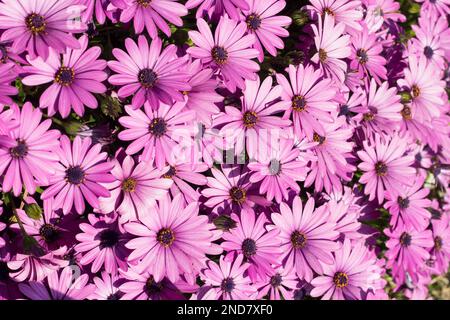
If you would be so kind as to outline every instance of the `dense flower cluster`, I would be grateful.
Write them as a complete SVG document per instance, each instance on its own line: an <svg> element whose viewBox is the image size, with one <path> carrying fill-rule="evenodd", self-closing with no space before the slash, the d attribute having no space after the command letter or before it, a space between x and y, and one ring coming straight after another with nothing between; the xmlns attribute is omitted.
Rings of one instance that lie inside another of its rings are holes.
<svg viewBox="0 0 450 320"><path fill-rule="evenodd" d="M446 89L449 83L450 35L447 18L450 11L449 1L407 0L315 0L307 1L255 0L0 0L0 299L321 299L427 299L432 279L448 272L450 256L450 106Z"/></svg>

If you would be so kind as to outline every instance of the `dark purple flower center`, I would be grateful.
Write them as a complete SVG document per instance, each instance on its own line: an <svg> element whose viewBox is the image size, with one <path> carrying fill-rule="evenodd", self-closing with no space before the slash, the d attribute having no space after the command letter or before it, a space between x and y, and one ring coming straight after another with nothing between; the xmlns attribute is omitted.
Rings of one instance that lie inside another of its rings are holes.
<svg viewBox="0 0 450 320"><path fill-rule="evenodd" d="M343 272L336 272L334 276L333 277L333 281L337 288L343 288L347 286L349 282L349 279L347 274Z"/></svg>
<svg viewBox="0 0 450 320"><path fill-rule="evenodd" d="M242 250L244 254L245 257L249 258L255 254L256 254L257 249L256 242L252 239L248 238L244 240L242 244Z"/></svg>
<svg viewBox="0 0 450 320"><path fill-rule="evenodd" d="M403 119L407 120L411 120L412 119L411 108L407 106L404 106L404 107L401 112L401 114L403 118Z"/></svg>
<svg viewBox="0 0 450 320"><path fill-rule="evenodd" d="M46 26L46 22L44 17L38 14L34 13L32 13L25 18L26 25L29 30L34 34L39 34L45 32Z"/></svg>
<svg viewBox="0 0 450 320"><path fill-rule="evenodd" d="M282 277L281 275L277 273L276 275L275 273L275 275L271 277L270 282L271 286L274 287L279 287L281 285L282 281Z"/></svg>
<svg viewBox="0 0 450 320"><path fill-rule="evenodd" d="M292 107L294 111L301 112L305 110L307 105L306 101L304 97L300 95L294 95L292 98Z"/></svg>
<svg viewBox="0 0 450 320"><path fill-rule="evenodd" d="M175 236L172 230L167 228L162 228L157 234L157 241L162 245L165 247L168 247L172 245L175 240Z"/></svg>
<svg viewBox="0 0 450 320"><path fill-rule="evenodd" d="M60 67L56 73L55 76L55 82L63 86L68 86L72 84L74 80L75 76L75 73L73 68L65 67Z"/></svg>
<svg viewBox="0 0 450 320"><path fill-rule="evenodd" d="M388 169L387 165L383 162L382 161L378 161L375 165L375 171L377 175L381 177L386 175L388 170Z"/></svg>
<svg viewBox="0 0 450 320"><path fill-rule="evenodd" d="M117 293L110 294L107 298L107 300L111 300L113 301L121 299L120 298L120 296L119 292L115 292Z"/></svg>
<svg viewBox="0 0 450 320"><path fill-rule="evenodd" d="M14 158L19 159L23 159L28 153L28 147L25 142L26 141L21 140L17 140L17 144L15 147L11 148L10 149L10 155Z"/></svg>
<svg viewBox="0 0 450 320"><path fill-rule="evenodd" d="M278 175L281 171L281 164L279 160L277 159L272 159L269 164L269 171L271 175Z"/></svg>
<svg viewBox="0 0 450 320"><path fill-rule="evenodd" d="M437 250L441 250L442 246L443 246L443 242L441 237L437 236L434 239L434 248Z"/></svg>
<svg viewBox="0 0 450 320"><path fill-rule="evenodd" d="M145 88L153 88L156 83L158 79L158 78L157 74L151 69L147 68L146 69L142 69L138 74L138 78L141 85Z"/></svg>
<svg viewBox="0 0 450 320"><path fill-rule="evenodd" d="M319 49L319 58L322 63L326 61L328 57L327 54L327 52L323 49Z"/></svg>
<svg viewBox="0 0 450 320"><path fill-rule="evenodd" d="M100 241L100 248L112 248L112 247L116 246L119 241L120 237L119 233L117 231L109 229L108 229L101 231L99 235Z"/></svg>
<svg viewBox="0 0 450 320"><path fill-rule="evenodd" d="M317 144L322 145L326 140L326 138L316 133L314 133L313 136L313 141L319 143Z"/></svg>
<svg viewBox="0 0 450 320"><path fill-rule="evenodd" d="M332 9L328 7L327 7L323 9L323 13L326 14L333 16L335 15Z"/></svg>
<svg viewBox="0 0 450 320"><path fill-rule="evenodd" d="M258 120L258 117L256 113L254 112L248 111L244 113L243 118L244 126L247 128L253 128L256 124Z"/></svg>
<svg viewBox="0 0 450 320"><path fill-rule="evenodd" d="M398 204L401 209L405 209L409 207L410 202L408 198L403 198L399 196L397 200Z"/></svg>
<svg viewBox="0 0 450 320"><path fill-rule="evenodd" d="M344 115L345 116L349 115L350 109L349 111L349 106L346 104L340 106L339 115L340 116Z"/></svg>
<svg viewBox="0 0 450 320"><path fill-rule="evenodd" d="M126 192L134 192L136 189L137 184L137 180L133 178L129 177L130 178L125 179L122 184L122 190Z"/></svg>
<svg viewBox="0 0 450 320"><path fill-rule="evenodd" d="M173 179L171 178L176 175L177 171L175 167L174 166L170 166L169 170L163 175L163 178L169 179Z"/></svg>
<svg viewBox="0 0 450 320"><path fill-rule="evenodd" d="M230 293L234 290L235 286L234 280L231 278L229 277L222 280L221 287L222 291L226 293Z"/></svg>
<svg viewBox="0 0 450 320"><path fill-rule="evenodd" d="M300 249L304 248L307 242L307 238L305 234L300 232L296 230L291 235L291 242L294 248L296 249Z"/></svg>
<svg viewBox="0 0 450 320"><path fill-rule="evenodd" d="M147 280L145 286L146 293L150 296L151 295L157 294L163 291L163 286L161 282L158 283L155 281L153 276L150 276Z"/></svg>
<svg viewBox="0 0 450 320"><path fill-rule="evenodd" d="M424 54L426 58L431 59L434 53L433 49L429 46L425 46L424 49Z"/></svg>
<svg viewBox="0 0 450 320"><path fill-rule="evenodd" d="M245 202L246 198L246 192L244 189L235 186L230 189L230 196L232 200L233 201L239 204L241 204Z"/></svg>
<svg viewBox="0 0 450 320"><path fill-rule="evenodd" d="M410 245L411 243L411 239L412 241L411 235L406 232L403 232L400 237L400 244L405 247Z"/></svg>
<svg viewBox="0 0 450 320"><path fill-rule="evenodd" d="M9 279L10 279L9 272L10 274L10 271L8 267L6 262L2 261L0 261L0 281L5 281Z"/></svg>
<svg viewBox="0 0 450 320"><path fill-rule="evenodd" d="M66 181L71 184L78 185L79 185L84 182L85 177L85 173L83 169L79 166L73 166L75 167L71 167L66 170Z"/></svg>
<svg viewBox="0 0 450 320"><path fill-rule="evenodd" d="M411 89L412 97L415 98L419 97L420 93L421 93L420 88L416 85L412 85Z"/></svg>
<svg viewBox="0 0 450 320"><path fill-rule="evenodd" d="M225 48L217 46L211 50L211 54L215 62L219 65L223 65L227 62L228 58L228 53Z"/></svg>
<svg viewBox="0 0 450 320"><path fill-rule="evenodd" d="M48 243L51 243L55 241L59 238L59 232L55 226L51 224L45 224L41 226L39 230L39 233L44 240Z"/></svg>
<svg viewBox="0 0 450 320"><path fill-rule="evenodd" d="M253 30L253 31L258 29L259 28L261 24L261 20L259 16L258 15L253 13L248 16L247 15L246 21L248 28L248 29Z"/></svg>
<svg viewBox="0 0 450 320"><path fill-rule="evenodd" d="M165 120L161 118L156 118L154 119L153 119L149 127L149 130L154 136L159 137L163 136L167 131L167 124Z"/></svg>
<svg viewBox="0 0 450 320"><path fill-rule="evenodd" d="M1 63L5 63L8 59L8 52L6 46L4 44L0 44L0 55L1 53L0 61Z"/></svg>
<svg viewBox="0 0 450 320"><path fill-rule="evenodd" d="M356 53L357 56L360 63L361 64L366 64L368 62L369 58L366 50L364 49L358 49Z"/></svg>

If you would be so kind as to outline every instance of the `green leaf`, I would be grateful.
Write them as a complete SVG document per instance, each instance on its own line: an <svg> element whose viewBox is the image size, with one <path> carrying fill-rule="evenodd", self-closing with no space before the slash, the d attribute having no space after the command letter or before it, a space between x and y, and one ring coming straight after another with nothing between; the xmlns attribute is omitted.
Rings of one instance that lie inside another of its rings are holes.
<svg viewBox="0 0 450 320"><path fill-rule="evenodd" d="M42 210L39 205L38 205L34 203L32 204L26 204L24 207L24 209L27 215L31 218L35 220L39 220L42 216Z"/></svg>

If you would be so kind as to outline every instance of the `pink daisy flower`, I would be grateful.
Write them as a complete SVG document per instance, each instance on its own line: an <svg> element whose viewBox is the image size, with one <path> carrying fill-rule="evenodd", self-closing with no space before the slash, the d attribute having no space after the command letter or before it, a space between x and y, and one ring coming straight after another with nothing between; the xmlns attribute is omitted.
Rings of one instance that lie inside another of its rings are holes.
<svg viewBox="0 0 450 320"><path fill-rule="evenodd" d="M414 280L417 280L417 271L425 265L425 261L430 258L430 249L434 247L434 243L431 230L426 230L422 229L416 230L412 226L400 225L393 230L386 229L384 232L390 239L385 243L388 249L385 254L387 259L387 268L392 268L392 274L397 283L403 283L407 276L406 274Z"/></svg>
<svg viewBox="0 0 450 320"><path fill-rule="evenodd" d="M292 210L284 201L280 205L280 213L272 213L271 217L276 229L280 231L279 237L282 242L281 248L283 253L282 258L284 262L284 267L288 269L291 268L295 269L297 274L300 278L310 282L313 277L313 272L323 274L323 265L320 261L326 264L333 264L333 259L332 252L340 248L339 243L335 241L340 233L334 230L335 226L335 222L329 222L328 215L324 213L324 208L314 209L315 202L313 198L309 198L304 207L304 209L300 197L295 197L292 206Z"/></svg>
<svg viewBox="0 0 450 320"><path fill-rule="evenodd" d="M198 203L194 202L185 207L182 196L178 195L172 201L167 197L152 209L152 214L143 215L139 222L130 222L124 225L124 230L137 237L127 242L126 247L132 250L127 260L140 272L150 269L157 283L165 277L174 282L180 279L180 274L195 274L203 267L206 254L220 254L222 249L212 242L220 238L221 232L215 230L214 225L208 223L208 217L198 215Z"/></svg>
<svg viewBox="0 0 450 320"><path fill-rule="evenodd" d="M244 257L243 255L237 255L234 259L234 255L228 255L227 257L221 256L218 264L212 261L207 261L208 268L202 271L200 275L201 279L205 282L205 287L210 289L202 298L206 300L249 300L256 297L256 289L251 285L251 281L249 277L245 275L245 271L251 266L247 263L243 263Z"/></svg>
<svg viewBox="0 0 450 320"><path fill-rule="evenodd" d="M334 81L343 82L345 78L345 73L347 69L347 65L343 59L347 58L351 55L350 40L350 35L343 35L345 24L341 23L335 24L335 21L333 17L326 14L323 19L319 15L318 28L315 24L311 25L315 35L314 40L317 53L310 59L315 63L319 65L324 74L333 79Z"/></svg>
<svg viewBox="0 0 450 320"><path fill-rule="evenodd" d="M112 182L103 184L104 187L109 190L111 196L99 198L101 212L106 213L117 212L120 216L120 223L138 219L141 214L147 212L149 208L153 206L155 200L160 200L167 194L168 190L173 183L169 180L161 178L161 175L169 169L168 167L161 171L151 167L144 161L136 164L134 160L131 156L125 156L121 162L117 158L111 173L116 180Z"/></svg>
<svg viewBox="0 0 450 320"><path fill-rule="evenodd" d="M179 0L125 0L126 6L122 11L120 17L120 21L126 23L132 20L136 34L142 33L145 27L152 40L158 38L158 29L160 30L169 37L171 36L171 30L166 20L177 27L181 27L183 24L181 17L187 15L188 11L184 5L177 2Z"/></svg>
<svg viewBox="0 0 450 320"><path fill-rule="evenodd" d="M347 182L351 180L352 174L357 169L348 161L354 157L351 154L353 149L354 143L350 141L353 136L353 131L351 127L347 127L345 117L340 116L331 124L323 127L325 134L322 136L314 132L311 142L316 145L310 150L317 156L317 161L313 161L311 165L311 169L305 181L305 186L308 187L314 184L315 192L320 192L324 187L327 194L333 190L338 192L342 192L342 183L341 179Z"/></svg>
<svg viewBox="0 0 450 320"><path fill-rule="evenodd" d="M18 94L18 89L10 84L16 79L18 75L16 69L16 65L13 63L0 64L0 104L11 105L13 101L10 96L14 96Z"/></svg>
<svg viewBox="0 0 450 320"><path fill-rule="evenodd" d="M419 57L424 56L427 60L428 64L432 65L435 69L439 70L445 69L445 56L449 54L446 50L445 45L445 40L441 40L441 36L445 36L445 34L441 35L432 31L436 31L430 28L425 28L421 26L416 25L412 25L412 28L415 34L415 37L411 39L410 47L411 51Z"/></svg>
<svg viewBox="0 0 450 320"><path fill-rule="evenodd" d="M34 109L30 102L26 102L20 111L17 106L13 106L14 117L19 121L19 127L9 131L7 136L1 136L0 143L0 174L4 174L2 186L3 192L8 192L12 190L15 196L20 196L23 185L29 194L34 194L38 186L45 186L49 184L49 180L57 168L58 156L55 151L59 144L58 139L61 133L57 130L49 130L52 123L51 119L44 120L41 124L42 114L39 109Z"/></svg>
<svg viewBox="0 0 450 320"><path fill-rule="evenodd" d="M258 289L258 295L256 299L264 299L265 295L271 300L293 300L294 296L294 291L297 287L298 282L298 278L294 269L285 269L282 267L275 267L273 266L267 273L265 278L255 283L255 285Z"/></svg>
<svg viewBox="0 0 450 320"><path fill-rule="evenodd" d="M223 164L220 170L214 167L211 168L212 177L207 177L207 186L209 187L202 190L202 195L208 199L203 204L208 207L213 208L213 212L220 215L224 214L239 213L243 210L251 210L255 205L266 206L270 204L264 197L260 196L256 186L249 181L249 172L247 168L241 165L229 165Z"/></svg>
<svg viewBox="0 0 450 320"><path fill-rule="evenodd" d="M110 194L108 190L99 183L114 182L114 177L109 173L115 165L111 162L107 161L107 153L101 152L101 144L92 145L90 138L81 139L77 135L72 144L67 136L61 136L61 147L56 150L59 157L59 162L55 168L55 173L50 177L49 182L50 186L42 193L41 198L44 200L54 197L54 209L62 208L64 214L68 213L74 208L77 213L83 214L85 210L85 200L95 209L99 209L99 197L108 197Z"/></svg>
<svg viewBox="0 0 450 320"><path fill-rule="evenodd" d="M322 297L321 300L358 300L362 299L362 294L369 290L370 278L373 277L373 269L376 261L368 255L368 251L362 241L352 245L351 241L347 239L343 243L342 248L336 251L332 260L332 263L327 265L323 264L323 275L315 278L310 282L313 287L310 293L312 297Z"/></svg>
<svg viewBox="0 0 450 320"><path fill-rule="evenodd" d="M118 136L121 141L134 141L126 148L126 154L131 155L136 154L143 149L142 156L142 160L155 165L158 169L162 169L169 163L176 159L180 155L182 144L179 148L176 146L182 142L192 145L191 143L193 130L184 125L196 119L194 110L182 111L185 103L176 103L173 105L162 104L157 110L152 109L151 105L147 102L144 106L144 110L139 109L135 109L131 106L126 106L125 110L129 116L124 116L119 119L120 124L126 128L125 130L120 132Z"/></svg>
<svg viewBox="0 0 450 320"><path fill-rule="evenodd" d="M391 20L398 22L402 22L406 21L406 17L400 12L400 3L394 0L362 0L362 4L363 3L367 9L367 15L372 15L378 18L383 22L388 22Z"/></svg>
<svg viewBox="0 0 450 320"><path fill-rule="evenodd" d="M332 122L333 118L330 113L337 111L337 103L333 100L336 94L336 90L330 79L323 79L323 73L319 70L314 70L313 66L309 65L305 67L301 64L297 67L290 65L288 70L289 76L289 82L283 74L276 74L277 81L283 88L282 99L286 105L286 111L283 118L287 119L292 117L295 135L299 138L305 135L311 139L314 132L324 136L324 125Z"/></svg>
<svg viewBox="0 0 450 320"><path fill-rule="evenodd" d="M78 277L75 276L76 269L75 271L72 266L67 266L59 272L55 271L48 275L45 282L39 282L19 283L19 289L25 296L31 300L84 300L95 290L95 286L91 284L88 284L89 278L88 274L82 274Z"/></svg>
<svg viewBox="0 0 450 320"><path fill-rule="evenodd" d="M103 268L107 272L111 274L117 273L119 268L126 270L127 266L126 259L129 253L125 246L126 238L119 229L119 224L115 221L107 222L90 214L88 217L89 223L80 223L79 228L83 231L75 236L79 243L73 248L77 253L81 253L82 257L79 263L84 266L91 265L90 269L93 274Z"/></svg>
<svg viewBox="0 0 450 320"><path fill-rule="evenodd" d="M254 210L242 210L240 216L232 213L231 218L237 223L236 227L222 234L222 239L225 241L221 243L222 248L228 252L235 252L239 254L243 254L246 260L251 264L248 270L249 277L254 282L258 278L264 278L267 272L272 271L272 264L280 264L279 258L281 254L280 243L278 236L279 230L273 229L269 231L268 220L263 213L256 219Z"/></svg>
<svg viewBox="0 0 450 320"><path fill-rule="evenodd" d="M109 17L109 12L114 10L118 8L121 9L126 9L127 5L126 0L84 0L84 2L86 9L83 14L84 20L89 22L94 20L94 15L96 20L100 24L104 24L108 15Z"/></svg>
<svg viewBox="0 0 450 320"><path fill-rule="evenodd" d="M87 27L80 20L80 16L85 7L82 5L78 5L78 1L70 0L36 0L31 2L28 0L4 0L0 4L0 29L6 29L1 36L1 41L13 41L12 48L14 52L20 53L27 50L29 55L33 58L39 56L45 59L48 57L50 47L59 53L63 53L67 48L78 49L80 46L73 34L84 32Z"/></svg>
<svg viewBox="0 0 450 320"><path fill-rule="evenodd" d="M294 147L294 140L285 138L279 140L278 147L272 147L270 156L264 155L258 158L254 161L248 164L248 169L253 172L250 178L250 183L261 183L259 190L261 194L266 194L266 199L271 202L274 198L278 203L284 199L288 199L290 189L298 194L301 191L297 181L304 181L309 170L307 166L308 160L303 156L298 148Z"/></svg>
<svg viewBox="0 0 450 320"><path fill-rule="evenodd" d="M271 77L267 77L261 84L259 77L254 81L246 80L245 90L241 99L241 110L231 106L225 106L225 112L217 116L214 121L214 125L225 124L221 129L220 134L224 136L228 145L233 145L235 150L236 155L241 154L245 148L250 158L254 158L259 153L266 153L275 134L277 138L280 132L278 131L288 127L292 122L288 119L281 119L273 114L285 111L287 107L283 101L275 102L280 96L283 88L279 86L272 87L273 81Z"/></svg>
<svg viewBox="0 0 450 320"><path fill-rule="evenodd" d="M188 48L187 51L192 57L201 59L202 63L211 67L220 74L223 79L225 85L231 92L235 92L237 86L241 89L245 88L245 79L256 80L256 73L260 69L258 64L250 59L258 57L258 50L250 48L254 45L256 39L253 34L245 34L247 27L246 22L236 22L224 16L222 16L217 26L214 37L207 23L202 19L198 19L197 23L198 31L189 31L189 36L196 46Z"/></svg>
<svg viewBox="0 0 450 320"><path fill-rule="evenodd" d="M442 16L446 16L446 15L450 14L450 1L448 0L417 0L416 2L422 3L422 5L421 10L424 12L428 11Z"/></svg>
<svg viewBox="0 0 450 320"><path fill-rule="evenodd" d="M249 5L247 0L188 0L185 5L187 9L191 9L197 7L196 18L203 18L206 13L210 18L214 18L221 17L225 13L229 15L231 19L235 20L239 20L239 14L240 10L249 10Z"/></svg>
<svg viewBox="0 0 450 320"><path fill-rule="evenodd" d="M413 118L423 123L425 122L430 123L434 117L435 118L439 117L444 108L444 101L442 98L444 92L445 84L440 78L437 71L434 68L430 68L427 64L426 58L423 56L418 59L413 55L409 55L409 68L405 69L404 72L405 78L397 81L398 84L401 89L409 91L411 96L411 114Z"/></svg>
<svg viewBox="0 0 450 320"><path fill-rule="evenodd" d="M399 224L403 224L407 226L411 226L418 230L424 229L428 226L431 215L427 208L431 206L431 201L426 198L429 193L429 189L423 188L425 178L417 177L414 183L411 187L406 187L395 190L398 194L393 195L388 189L385 195L387 200L384 207L389 210L391 216L390 225L394 228Z"/></svg>
<svg viewBox="0 0 450 320"><path fill-rule="evenodd" d="M324 16L327 14L333 16L336 22L345 24L347 31L352 29L360 31L362 29L360 22L363 16L363 12L361 8L362 3L358 0L354 1L344 0L310 0L311 5L305 6L315 14L313 15L319 15Z"/></svg>
<svg viewBox="0 0 450 320"><path fill-rule="evenodd" d="M243 10L241 20L245 21L247 25L247 33L255 35L256 39L254 46L259 52L258 59L261 63L264 59L264 48L273 56L277 56L277 49L283 49L284 45L283 40L279 37L288 37L289 33L285 28L291 24L292 20L289 16L276 16L282 11L286 5L286 2L282 0L248 0L249 10Z"/></svg>
<svg viewBox="0 0 450 320"><path fill-rule="evenodd" d="M59 55L51 48L47 60L40 57L33 59L27 58L31 66L25 66L24 70L28 75L24 77L22 81L25 85L32 86L43 85L41 84L52 83L43 93L40 98L40 108L48 108L48 115L53 116L58 110L63 118L68 117L72 108L80 118L84 113L84 106L93 109L98 108L98 102L93 93L100 94L106 92L106 88L101 82L107 79L107 75L104 71L107 65L105 60L98 59L101 53L100 47L92 47L88 49L88 36L82 36L79 40L79 49L68 49L61 59Z"/></svg>
<svg viewBox="0 0 450 320"><path fill-rule="evenodd" d="M96 288L94 292L87 299L94 300L119 300L123 294L119 289L118 283L121 279L118 274L111 274L103 270L100 277L94 277L93 281Z"/></svg>
<svg viewBox="0 0 450 320"><path fill-rule="evenodd" d="M189 77L188 73L181 71L186 62L186 58L178 58L176 54L177 47L173 45L167 46L161 53L162 45L162 41L158 38L153 39L150 46L144 36L139 36L137 45L132 39L128 38L124 42L128 53L118 48L114 48L112 52L114 56L118 61L109 61L108 65L116 74L109 77L109 82L114 85L122 87L118 90L118 98L125 98L133 95L132 101L132 105L134 109L142 107L146 101L150 103L151 107L155 109L159 107L160 101L166 104L172 104L173 100L180 101L184 101L184 97L181 91L189 91L191 88L185 79Z"/></svg>
<svg viewBox="0 0 450 320"><path fill-rule="evenodd" d="M444 273L447 271L450 259L450 230L449 219L447 215L445 215L440 220L431 220L433 236L434 244L433 250L431 251L431 255L434 261L434 265L440 274Z"/></svg>
<svg viewBox="0 0 450 320"><path fill-rule="evenodd" d="M416 174L416 170L411 166L414 162L414 157L406 154L407 141L396 135L391 138L387 138L388 140L383 142L380 135L376 134L374 141L370 144L366 139L363 143L365 150L357 151L358 156L362 161L357 167L364 172L359 182L365 185L364 193L369 196L369 200L377 199L380 205L385 197L385 189L389 190L394 193L406 186L411 186Z"/></svg>

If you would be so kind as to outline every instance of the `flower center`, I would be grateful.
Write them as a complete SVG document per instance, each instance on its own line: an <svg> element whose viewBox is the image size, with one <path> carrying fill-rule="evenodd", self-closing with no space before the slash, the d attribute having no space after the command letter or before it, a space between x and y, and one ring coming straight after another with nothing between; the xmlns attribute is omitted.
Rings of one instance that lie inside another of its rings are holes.
<svg viewBox="0 0 450 320"><path fill-rule="evenodd" d="M301 112L305 110L306 106L306 101L304 97L300 95L294 95L292 99L292 107L294 111Z"/></svg>
<svg viewBox="0 0 450 320"><path fill-rule="evenodd" d="M326 14L333 16L334 16L334 13L331 8L327 7L323 9L323 13Z"/></svg>
<svg viewBox="0 0 450 320"><path fill-rule="evenodd" d="M254 112L248 111L244 113L243 118L244 126L247 128L253 128L256 124L258 120L258 117L256 113Z"/></svg>
<svg viewBox="0 0 450 320"><path fill-rule="evenodd" d="M66 170L66 181L71 184L78 185L79 185L84 182L85 174L83 170L80 166L73 166L75 167L71 167Z"/></svg>
<svg viewBox="0 0 450 320"><path fill-rule="evenodd" d="M253 13L248 16L247 15L246 21L247 25L250 30L255 30L259 28L261 24L261 20L259 16L258 15Z"/></svg>
<svg viewBox="0 0 450 320"><path fill-rule="evenodd" d="M160 283L155 282L154 278L155 277L151 276L147 279L145 286L145 289L148 295L152 295L160 293L163 289L163 285Z"/></svg>
<svg viewBox="0 0 450 320"><path fill-rule="evenodd" d="M111 248L115 246L119 241L119 233L114 230L109 229L105 229L107 230L102 231L99 236L100 238L100 248Z"/></svg>
<svg viewBox="0 0 450 320"><path fill-rule="evenodd" d="M431 59L434 53L433 49L429 46L425 46L427 47L424 47L424 51L423 51L426 58Z"/></svg>
<svg viewBox="0 0 450 320"><path fill-rule="evenodd" d="M175 236L172 230L166 228L162 228L157 234L157 241L166 248L172 245L175 240Z"/></svg>
<svg viewBox="0 0 450 320"><path fill-rule="evenodd" d="M21 140L17 140L17 144L15 147L11 148L10 149L10 155L14 158L19 159L23 159L28 153L28 147L25 142L26 141Z"/></svg>
<svg viewBox="0 0 450 320"><path fill-rule="evenodd" d="M245 202L246 198L246 191L243 189L235 186L230 189L230 196L232 200L233 201L239 204L241 204Z"/></svg>
<svg viewBox="0 0 450 320"><path fill-rule="evenodd" d="M327 52L323 49L319 49L319 58L321 62L325 62L327 58Z"/></svg>
<svg viewBox="0 0 450 320"><path fill-rule="evenodd" d="M269 167L269 171L271 175L278 175L281 171L281 164L279 160L277 159L272 159L270 162Z"/></svg>
<svg viewBox="0 0 450 320"><path fill-rule="evenodd" d="M122 184L122 190L126 192L134 192L136 189L137 184L137 180L133 178L130 177L130 178L125 179Z"/></svg>
<svg viewBox="0 0 450 320"><path fill-rule="evenodd" d="M270 282L271 286L274 287L279 287L281 285L282 281L282 276L279 273L275 274L275 275L271 277Z"/></svg>
<svg viewBox="0 0 450 320"><path fill-rule="evenodd" d="M401 209L405 209L409 207L409 203L410 203L408 198L406 198L398 197L397 201L399 206Z"/></svg>
<svg viewBox="0 0 450 320"><path fill-rule="evenodd" d="M53 242L57 240L59 236L59 233L55 226L51 224L45 224L41 226L39 230L39 233L41 236L45 241L45 242L49 243Z"/></svg>
<svg viewBox="0 0 450 320"><path fill-rule="evenodd" d="M300 249L304 248L307 242L307 238L305 234L300 232L296 230L291 235L291 242L294 248L296 249Z"/></svg>
<svg viewBox="0 0 450 320"><path fill-rule="evenodd" d="M242 250L244 254L245 257L249 258L255 254L257 250L256 242L252 239L248 238L244 240L242 244Z"/></svg>
<svg viewBox="0 0 450 320"><path fill-rule="evenodd" d="M120 295L117 291L116 293L110 294L107 298L107 300L111 300L113 301L118 300L120 299Z"/></svg>
<svg viewBox="0 0 450 320"><path fill-rule="evenodd" d="M378 176L385 176L387 173L388 168L386 164L380 161L378 161L375 165L375 171Z"/></svg>
<svg viewBox="0 0 450 320"><path fill-rule="evenodd" d="M25 18L26 25L29 30L34 34L40 34L44 32L46 28L46 23L44 17L38 14L34 13L32 13Z"/></svg>
<svg viewBox="0 0 450 320"><path fill-rule="evenodd" d="M412 94L413 98L417 98L420 94L421 93L420 89L417 85L413 85L411 89Z"/></svg>
<svg viewBox="0 0 450 320"><path fill-rule="evenodd" d="M60 67L56 73L55 76L55 82L63 86L68 86L72 84L74 80L75 76L74 70L73 68L65 67Z"/></svg>
<svg viewBox="0 0 450 320"><path fill-rule="evenodd" d="M153 88L156 83L158 79L157 74L152 70L148 68L147 68L139 71L138 76L139 81L141 85L145 88Z"/></svg>
<svg viewBox="0 0 450 320"><path fill-rule="evenodd" d="M409 234L405 232L403 232L400 237L400 244L405 247L410 245L411 243L412 238L411 238L410 234Z"/></svg>
<svg viewBox="0 0 450 320"><path fill-rule="evenodd" d="M136 0L137 4L145 8L147 8L150 4L152 0Z"/></svg>
<svg viewBox="0 0 450 320"><path fill-rule="evenodd" d="M223 280L221 284L221 289L226 293L231 293L235 287L235 284L233 279L229 277L224 279Z"/></svg>
<svg viewBox="0 0 450 320"><path fill-rule="evenodd" d="M360 64L364 64L368 62L368 55L366 51L367 50L362 49L358 49L356 53L357 56Z"/></svg>
<svg viewBox="0 0 450 320"><path fill-rule="evenodd" d="M335 285L339 288L343 288L347 286L349 282L349 279L347 274L343 272L336 272L333 278L333 281Z"/></svg>
<svg viewBox="0 0 450 320"><path fill-rule="evenodd" d="M223 65L227 62L228 58L228 52L224 49L226 48L216 46L211 50L211 54L215 62L219 65Z"/></svg>
<svg viewBox="0 0 450 320"><path fill-rule="evenodd" d="M323 145L326 140L326 138L316 133L314 133L313 136L313 141L318 143L319 145Z"/></svg>
<svg viewBox="0 0 450 320"><path fill-rule="evenodd" d="M164 119L160 118L156 118L154 119L153 119L149 127L149 130L154 136L159 137L163 136L167 131L167 125Z"/></svg>
<svg viewBox="0 0 450 320"><path fill-rule="evenodd" d="M436 250L440 250L442 248L443 242L441 237L437 236L434 239L434 247Z"/></svg>
<svg viewBox="0 0 450 320"><path fill-rule="evenodd" d="M403 119L407 120L411 120L412 119L411 108L407 106L404 106L404 107L401 112L401 114L403 118Z"/></svg>

